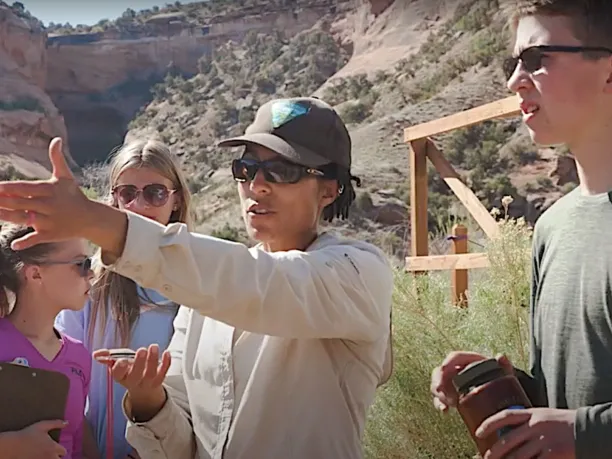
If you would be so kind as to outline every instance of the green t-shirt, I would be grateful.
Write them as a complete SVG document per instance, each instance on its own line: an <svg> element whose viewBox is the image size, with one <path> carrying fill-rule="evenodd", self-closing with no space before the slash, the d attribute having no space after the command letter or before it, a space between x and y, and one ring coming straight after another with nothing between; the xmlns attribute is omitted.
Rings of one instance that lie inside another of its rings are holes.
<svg viewBox="0 0 612 459"><path fill-rule="evenodd" d="M576 454L578 459L600 459L612 457L612 193L593 196L583 196L579 187L559 200L539 218L534 231L531 312L531 372L544 405L554 408L579 409L576 421Z"/></svg>

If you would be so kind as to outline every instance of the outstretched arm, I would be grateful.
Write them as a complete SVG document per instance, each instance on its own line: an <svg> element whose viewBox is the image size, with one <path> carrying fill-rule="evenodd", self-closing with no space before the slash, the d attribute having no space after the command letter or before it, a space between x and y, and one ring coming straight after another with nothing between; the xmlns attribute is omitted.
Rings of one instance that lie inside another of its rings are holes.
<svg viewBox="0 0 612 459"><path fill-rule="evenodd" d="M341 338L357 340L372 340L386 337L388 331L392 284L392 273L383 255L371 248L338 245L304 254L298 251L273 254L260 251L252 252L242 245L188 232L184 224L173 224L166 227L142 217L88 199L78 187L62 153L60 139L53 139L49 150L53 171L52 179L43 181L0 182L0 220L32 225L36 230L12 244L17 250L39 243L78 237L85 237L101 248L105 264L114 263L113 269L143 285L163 291L167 297L216 319L250 331L279 336L313 338Z"/></svg>
<svg viewBox="0 0 612 459"><path fill-rule="evenodd" d="M163 225L129 212L127 237L123 253L110 268L144 286L157 289L170 299L212 318L255 333L294 338L339 338L360 341L376 341L388 333L393 277L392 271L384 255L376 248L368 244L336 243L307 252L295 251L270 253L259 250L250 250L244 245L189 232L184 224Z"/></svg>

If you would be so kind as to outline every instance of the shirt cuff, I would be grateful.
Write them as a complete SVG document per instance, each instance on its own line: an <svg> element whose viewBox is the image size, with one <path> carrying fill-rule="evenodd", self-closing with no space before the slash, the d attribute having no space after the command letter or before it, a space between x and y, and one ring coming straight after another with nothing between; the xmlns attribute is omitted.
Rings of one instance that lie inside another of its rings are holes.
<svg viewBox="0 0 612 459"><path fill-rule="evenodd" d="M127 232L126 239L122 255L113 262L109 263L105 262L104 252L101 254L100 261L102 266L115 272L125 277L131 278L139 284L144 281L145 271L145 267L150 266L155 261L155 257L159 256L158 248L166 227L157 222L132 212L126 211L128 219Z"/></svg>
<svg viewBox="0 0 612 459"><path fill-rule="evenodd" d="M136 422L132 414L127 391L123 398L122 405L123 413L128 421L128 428L130 425L138 427L144 428L151 432L157 439L163 439L173 431L177 423L175 419L176 414L176 407L168 395L166 390L166 401L162 407L162 408L153 418L146 422Z"/></svg>

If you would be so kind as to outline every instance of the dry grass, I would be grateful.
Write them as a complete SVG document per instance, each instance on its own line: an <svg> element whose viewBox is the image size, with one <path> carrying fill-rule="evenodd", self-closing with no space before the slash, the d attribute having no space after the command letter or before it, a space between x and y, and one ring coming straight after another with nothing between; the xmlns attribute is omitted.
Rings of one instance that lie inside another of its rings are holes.
<svg viewBox="0 0 612 459"><path fill-rule="evenodd" d="M452 350L472 350L488 355L506 353L517 367L526 368L528 360L528 308L531 232L523 220L507 220L501 223L502 236L485 247L491 259L491 267L485 271L472 283L469 294L469 309L457 309L450 305L448 276L434 274L416 279L402 272L397 271L394 298L394 333L395 369L392 379L379 392L366 429L365 449L366 457L374 459L406 458L415 459L472 458L476 452L466 430L457 414L443 415L434 410L429 390L431 370ZM418 299L414 296L415 288L420 292Z"/></svg>

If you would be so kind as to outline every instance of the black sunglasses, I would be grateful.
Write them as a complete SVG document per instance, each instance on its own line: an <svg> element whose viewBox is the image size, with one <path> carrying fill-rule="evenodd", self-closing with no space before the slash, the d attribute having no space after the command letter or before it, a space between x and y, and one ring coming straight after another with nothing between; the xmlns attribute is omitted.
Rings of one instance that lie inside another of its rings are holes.
<svg viewBox="0 0 612 459"><path fill-rule="evenodd" d="M76 266L81 277L87 277L91 270L92 266L92 262L91 258L86 258L81 260L65 261L44 261L37 264L44 265L72 265Z"/></svg>
<svg viewBox="0 0 612 459"><path fill-rule="evenodd" d="M177 190L172 190L162 184L147 184L144 188L140 189L134 185L128 184L115 186L112 191L113 196L121 202L124 206L129 204L138 198L141 193L146 203L154 207L160 207L166 204L171 194Z"/></svg>
<svg viewBox="0 0 612 459"><path fill-rule="evenodd" d="M239 182L252 181L255 177L259 169L262 170L265 180L272 183L296 183L306 176L310 175L318 177L327 177L329 174L324 170L303 166L280 159L276 159L261 161L255 159L245 158L232 160L232 172L234 180Z"/></svg>
<svg viewBox="0 0 612 459"><path fill-rule="evenodd" d="M612 54L612 49L604 47L570 46L538 45L540 46L532 46L525 49L517 56L506 58L503 64L503 70L506 78L509 80L514 73L520 61L527 72L532 73L542 68L542 58L548 53L556 52L567 53L578 53L591 52L608 53Z"/></svg>

